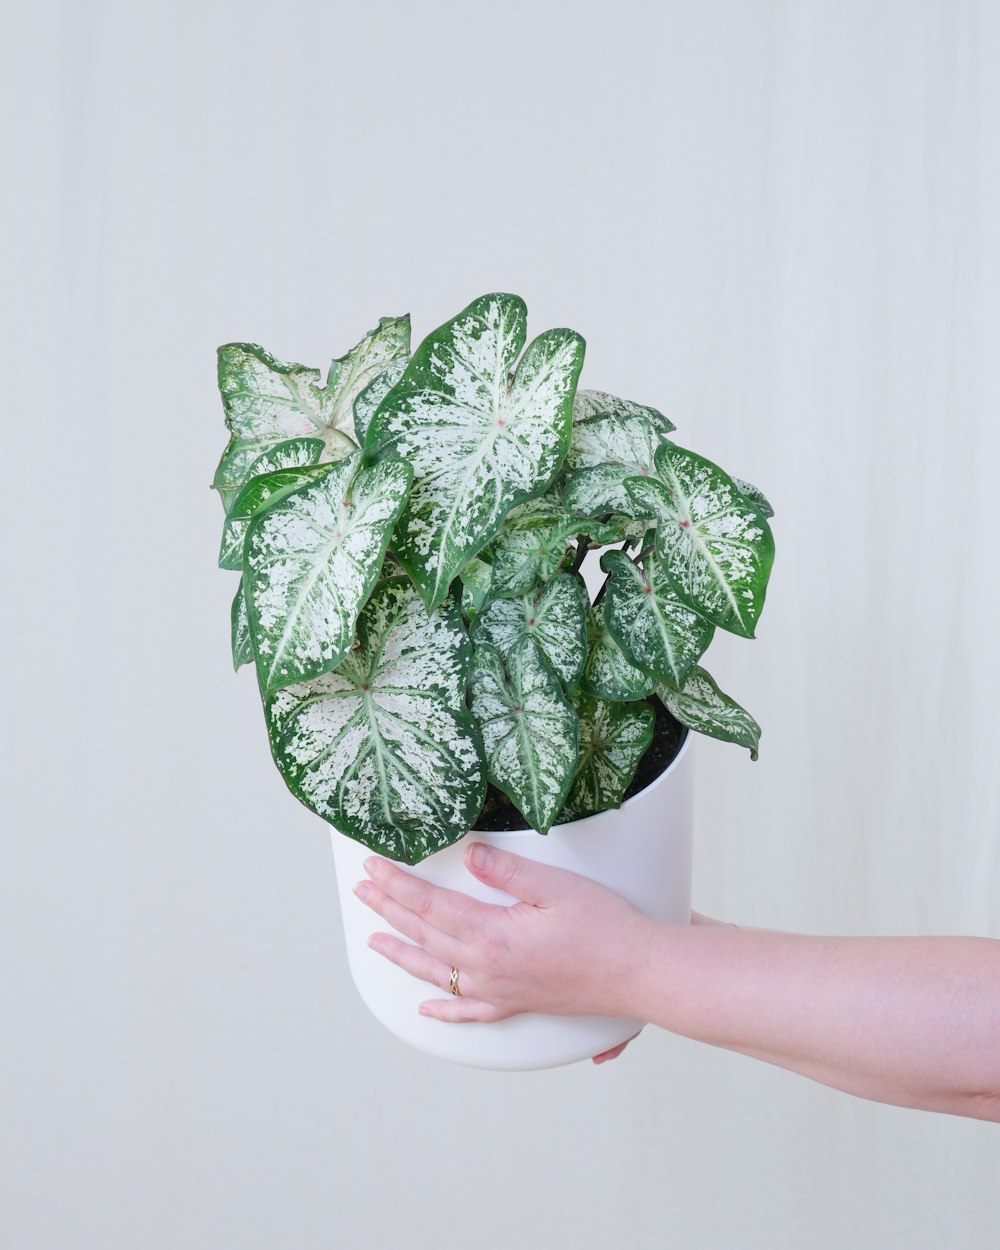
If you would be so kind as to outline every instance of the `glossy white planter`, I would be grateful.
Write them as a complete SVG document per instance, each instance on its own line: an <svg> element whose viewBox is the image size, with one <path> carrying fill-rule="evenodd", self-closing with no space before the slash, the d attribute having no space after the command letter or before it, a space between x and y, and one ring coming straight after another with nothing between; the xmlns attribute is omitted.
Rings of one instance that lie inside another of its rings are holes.
<svg viewBox="0 0 1000 1250"><path fill-rule="evenodd" d="M442 992L412 977L366 946L370 933L386 926L352 892L353 885L364 878L363 862L372 852L365 846L333 830L333 849L351 972L364 1002L383 1025L404 1041L433 1056L474 1067L504 1070L537 1069L563 1065L593 1056L628 1039L643 1022L623 1018L522 1015L496 1023L448 1024L418 1015L419 1003ZM674 923L690 922L693 797L692 733L688 732L674 761L654 782L619 808L555 828L544 838L532 830L469 835L547 864L567 868L609 886L646 914ZM423 879L491 902L511 903L511 896L482 884L463 867L464 840L407 869Z"/></svg>

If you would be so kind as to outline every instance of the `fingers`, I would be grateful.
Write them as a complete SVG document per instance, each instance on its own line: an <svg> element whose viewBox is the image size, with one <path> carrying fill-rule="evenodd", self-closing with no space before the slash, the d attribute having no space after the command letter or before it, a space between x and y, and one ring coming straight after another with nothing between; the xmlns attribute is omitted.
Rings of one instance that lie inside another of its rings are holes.
<svg viewBox="0 0 1000 1250"><path fill-rule="evenodd" d="M354 893L363 903L385 919L396 931L411 939L417 946L425 949L429 956L438 962L450 966L459 961L463 945L460 940L439 930L422 917L395 900L392 896L373 882L363 881L354 886Z"/></svg>
<svg viewBox="0 0 1000 1250"><path fill-rule="evenodd" d="M414 977L427 982L444 991L450 991L451 965L442 961L420 947L385 933L374 933L369 939L369 946Z"/></svg>
<svg viewBox="0 0 1000 1250"><path fill-rule="evenodd" d="M364 867L381 893L396 905L442 933L465 940L475 928L480 927L492 905L478 902L461 893L433 885L399 868L386 859L374 856L365 861ZM396 928L419 941L418 937L392 920L386 912L376 907ZM361 899L369 905L375 907L366 897Z"/></svg>
<svg viewBox="0 0 1000 1250"><path fill-rule="evenodd" d="M463 996L444 999L433 999L420 1004L420 1015L447 1022L462 1023L476 1022L493 1023L506 1018L506 1014L490 1003Z"/></svg>
<svg viewBox="0 0 1000 1250"><path fill-rule="evenodd" d="M598 1065L612 1059L619 1057L631 1042L638 1036L638 1032L613 1048L592 1057L592 1062Z"/></svg>
<svg viewBox="0 0 1000 1250"><path fill-rule="evenodd" d="M471 873L485 883L502 890L531 905L545 906L557 901L566 891L574 875L564 870L541 864L509 852L499 850L484 843L472 843L465 852L465 863Z"/></svg>

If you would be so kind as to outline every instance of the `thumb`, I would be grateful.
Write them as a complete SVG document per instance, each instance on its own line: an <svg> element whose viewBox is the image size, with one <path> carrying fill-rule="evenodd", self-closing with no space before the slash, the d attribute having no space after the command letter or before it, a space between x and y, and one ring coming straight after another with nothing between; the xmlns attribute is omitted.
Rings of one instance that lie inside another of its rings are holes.
<svg viewBox="0 0 1000 1250"><path fill-rule="evenodd" d="M464 859L468 870L480 880L487 884L503 890L520 900L533 905L543 905L553 902L564 892L565 880L570 874L561 869L555 868L482 843L472 843L465 851Z"/></svg>

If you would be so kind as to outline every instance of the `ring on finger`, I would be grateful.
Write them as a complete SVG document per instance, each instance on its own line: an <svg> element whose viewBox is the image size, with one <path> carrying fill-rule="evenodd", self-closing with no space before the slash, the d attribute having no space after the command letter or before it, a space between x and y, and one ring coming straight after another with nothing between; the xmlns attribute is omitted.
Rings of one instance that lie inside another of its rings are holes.
<svg viewBox="0 0 1000 1250"><path fill-rule="evenodd" d="M448 987L451 994L456 997L461 996L461 992L458 986L459 971L457 967L453 966L450 974Z"/></svg>

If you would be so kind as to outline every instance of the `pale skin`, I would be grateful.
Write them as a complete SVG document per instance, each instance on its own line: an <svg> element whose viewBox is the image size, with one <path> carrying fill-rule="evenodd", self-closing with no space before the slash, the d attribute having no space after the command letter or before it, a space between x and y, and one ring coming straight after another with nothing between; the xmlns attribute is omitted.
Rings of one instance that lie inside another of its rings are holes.
<svg viewBox="0 0 1000 1250"><path fill-rule="evenodd" d="M510 906L482 903L460 893L431 886L386 860L374 856L364 864L370 879L358 884L356 895L410 942L386 931L372 934L371 947L413 975L447 991L452 967L458 968L460 996L434 997L421 1004L420 1013L449 1022L496 1021L524 1012L622 1016L646 1020L675 1033L764 1060L851 1094L891 1104L1000 1122L1000 941L975 937L820 937L733 926L693 914L691 926L652 921L614 893L578 875L473 842L465 852L466 867L476 878L521 900ZM594 1058L599 1062L621 1053L623 1046Z"/></svg>

